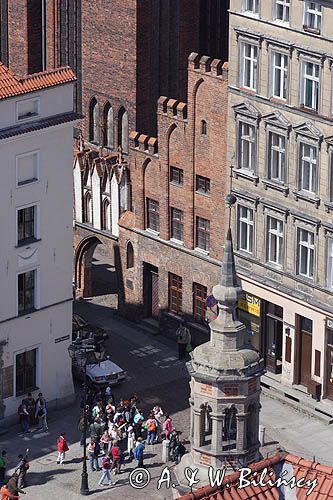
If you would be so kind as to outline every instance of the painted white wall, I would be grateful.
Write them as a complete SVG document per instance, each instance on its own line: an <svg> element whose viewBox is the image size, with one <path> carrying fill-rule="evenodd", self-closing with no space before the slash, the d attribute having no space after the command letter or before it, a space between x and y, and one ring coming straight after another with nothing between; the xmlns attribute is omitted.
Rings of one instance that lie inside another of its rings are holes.
<svg viewBox="0 0 333 500"><path fill-rule="evenodd" d="M111 220L112 224L111 228L112 234L118 237L119 235L119 228L118 224L119 216L119 189L117 181L115 176L114 174L111 180Z"/></svg>
<svg viewBox="0 0 333 500"><path fill-rule="evenodd" d="M74 178L74 196L75 216L75 220L80 223L82 223L82 188L82 184L81 173L79 163L77 159L74 166L73 174Z"/></svg>
<svg viewBox="0 0 333 500"><path fill-rule="evenodd" d="M73 124L65 124L31 133L19 135L0 142L0 167L1 171L0 196L0 231L2 238L0 250L0 341L5 340L7 344L4 349L4 363L5 367L14 365L15 353L38 347L40 360L38 386L49 402L68 401L73 395L73 388L70 359L67 350L71 339L55 344L55 339L71 334L72 310L72 226L73 204ZM37 268L37 306L40 310L18 317L17 312L17 277L18 273ZM17 208L38 203L39 235L41 240L17 248ZM73 103L73 85L69 84L41 92L41 109L44 116L72 111ZM34 150L39 150L39 181L17 187L16 176L16 156ZM0 102L0 130L9 118L15 117L15 98ZM14 396L5 400L6 409L5 418L16 414L20 398L16 398L14 392Z"/></svg>
<svg viewBox="0 0 333 500"><path fill-rule="evenodd" d="M92 201L93 207L92 205L93 217L93 227L97 229L101 229L101 187L100 178L97 172L96 167L92 174Z"/></svg>

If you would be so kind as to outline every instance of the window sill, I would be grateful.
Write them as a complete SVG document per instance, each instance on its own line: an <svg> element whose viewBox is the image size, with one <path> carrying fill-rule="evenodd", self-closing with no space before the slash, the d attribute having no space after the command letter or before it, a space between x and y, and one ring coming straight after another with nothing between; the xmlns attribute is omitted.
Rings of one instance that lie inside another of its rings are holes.
<svg viewBox="0 0 333 500"><path fill-rule="evenodd" d="M311 193L307 193L303 191L293 191L294 197L297 202L300 199L304 201L306 201L313 204L318 208L320 204L320 198L318 198L315 194L311 195Z"/></svg>
<svg viewBox="0 0 333 500"><path fill-rule="evenodd" d="M321 30L309 27L310 26L303 25L303 30L312 34L320 35L321 34Z"/></svg>
<svg viewBox="0 0 333 500"><path fill-rule="evenodd" d="M262 183L264 184L265 191L266 190L269 188L282 192L283 192L284 195L286 198L289 193L289 187L286 185L277 181L274 181L270 179L262 179Z"/></svg>
<svg viewBox="0 0 333 500"><path fill-rule="evenodd" d="M259 176L249 170L243 169L238 169L240 168L233 170L234 176L237 180L239 176L240 177L245 178L255 183L255 185L257 185L259 181Z"/></svg>
<svg viewBox="0 0 333 500"><path fill-rule="evenodd" d="M196 247L193 249L197 252L207 256L209 255L209 251L204 249L201 249L200 247Z"/></svg>
<svg viewBox="0 0 333 500"><path fill-rule="evenodd" d="M278 264L270 261L268 261L267 260L266 265L273 270L277 270L282 271L283 269L283 265Z"/></svg>
<svg viewBox="0 0 333 500"><path fill-rule="evenodd" d="M184 246L184 241L179 240L175 238L170 238L170 241L180 246Z"/></svg>
<svg viewBox="0 0 333 500"><path fill-rule="evenodd" d="M159 237L160 233L159 232L154 230L150 228L146 228L146 231L157 237Z"/></svg>
<svg viewBox="0 0 333 500"><path fill-rule="evenodd" d="M26 185L35 183L39 181L39 179L37 178L30 178L32 179L28 179L24 181L22 181L17 183L17 187L21 187Z"/></svg>
<svg viewBox="0 0 333 500"><path fill-rule="evenodd" d="M32 245L33 244L41 241L41 239L33 238L29 238L24 240L19 241L15 247L16 248L20 248Z"/></svg>
<svg viewBox="0 0 333 500"><path fill-rule="evenodd" d="M175 182L176 181L170 181L170 184L173 186L180 187L178 188L183 188L183 184Z"/></svg>
<svg viewBox="0 0 333 500"><path fill-rule="evenodd" d="M208 192L203 191L199 190L196 190L195 193L201 195L208 197L212 196L210 195L210 191Z"/></svg>
<svg viewBox="0 0 333 500"><path fill-rule="evenodd" d="M28 315L37 311L39 309L33 308L28 309L23 311L18 312L17 316L20 317Z"/></svg>
<svg viewBox="0 0 333 500"><path fill-rule="evenodd" d="M240 87L240 91L246 92L251 94L256 95L257 93L257 89L249 88L242 86Z"/></svg>
<svg viewBox="0 0 333 500"><path fill-rule="evenodd" d="M315 108L308 107L303 104L300 104L299 110L300 109L301 111L305 111L305 112L313 115L317 115L319 114L318 110L314 109Z"/></svg>
<svg viewBox="0 0 333 500"><path fill-rule="evenodd" d="M307 285L312 285L314 283L314 279L312 276L312 278L301 274L299 273L296 274L300 280L302 280L303 283Z"/></svg>
<svg viewBox="0 0 333 500"><path fill-rule="evenodd" d="M250 252L240 248L237 248L237 252L243 257L247 257L250 256L254 257L254 256L253 252Z"/></svg>
<svg viewBox="0 0 333 500"><path fill-rule="evenodd" d="M272 102L284 104L284 105L287 104L287 99L281 98L283 97L274 96L270 96L269 100ZM276 124L277 126L279 125L277 124Z"/></svg>

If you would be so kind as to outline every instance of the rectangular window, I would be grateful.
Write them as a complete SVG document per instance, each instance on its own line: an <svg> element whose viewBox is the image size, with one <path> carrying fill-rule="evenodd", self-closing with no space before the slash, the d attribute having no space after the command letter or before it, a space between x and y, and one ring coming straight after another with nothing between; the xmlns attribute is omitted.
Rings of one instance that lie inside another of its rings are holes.
<svg viewBox="0 0 333 500"><path fill-rule="evenodd" d="M269 157L268 174L268 178L277 182L285 182L286 147L286 137L276 133L270 132L269 135Z"/></svg>
<svg viewBox="0 0 333 500"><path fill-rule="evenodd" d="M288 79L288 56L284 54L277 52L272 52L272 96L279 99L285 100L287 99Z"/></svg>
<svg viewBox="0 0 333 500"><path fill-rule="evenodd" d="M300 190L309 192L313 194L316 193L317 175L317 147L309 145L304 143L300 143L300 160L301 160L299 176L299 188Z"/></svg>
<svg viewBox="0 0 333 500"><path fill-rule="evenodd" d="M275 19L286 23L289 23L290 15L290 0L275 0Z"/></svg>
<svg viewBox="0 0 333 500"><path fill-rule="evenodd" d="M16 156L16 168L17 184L18 186L37 181L38 179L39 151L31 152Z"/></svg>
<svg viewBox="0 0 333 500"><path fill-rule="evenodd" d="M260 13L259 12L259 0L245 0L245 7L244 11L246 12L250 12L256 14Z"/></svg>
<svg viewBox="0 0 333 500"><path fill-rule="evenodd" d="M322 7L318 2L304 1L304 29L315 32L315 33L320 34L321 30L322 16Z"/></svg>
<svg viewBox="0 0 333 500"><path fill-rule="evenodd" d="M247 88L251 90L257 90L257 82L258 60L258 46L247 43L243 43L241 47L241 58L240 58L242 66L241 69L241 87Z"/></svg>
<svg viewBox="0 0 333 500"><path fill-rule="evenodd" d="M170 166L170 182L176 184L180 186L183 185L183 170L172 166Z"/></svg>
<svg viewBox="0 0 333 500"><path fill-rule="evenodd" d="M255 139L255 127L244 122L239 122L239 144L238 165L240 169L250 170L248 171L254 172L255 166L255 146L256 148Z"/></svg>
<svg viewBox="0 0 333 500"><path fill-rule="evenodd" d="M207 288L204 286L194 282L193 287L193 315L196 321L205 321L205 304L207 296Z"/></svg>
<svg viewBox="0 0 333 500"><path fill-rule="evenodd" d="M253 217L253 210L249 208L242 206L238 206L238 248L246 252L251 253L253 252L254 224Z"/></svg>
<svg viewBox="0 0 333 500"><path fill-rule="evenodd" d="M327 261L327 286L331 289L333 289L333 239L329 238L328 241Z"/></svg>
<svg viewBox="0 0 333 500"><path fill-rule="evenodd" d="M20 120L25 120L30 118L38 116L39 114L40 101L39 98L35 98L31 99L27 99L20 101L19 100L16 104L17 120L22 121Z"/></svg>
<svg viewBox="0 0 333 500"><path fill-rule="evenodd" d="M197 175L196 178L196 191L205 194L210 194L210 179L199 175Z"/></svg>
<svg viewBox="0 0 333 500"><path fill-rule="evenodd" d="M36 239L36 219L37 207L35 206L25 208L17 210L17 244L20 245L25 244L32 241Z"/></svg>
<svg viewBox="0 0 333 500"><path fill-rule="evenodd" d="M184 241L184 218L183 211L179 210L175 208L171 208L171 238L175 239L179 241Z"/></svg>
<svg viewBox="0 0 333 500"><path fill-rule="evenodd" d="M267 223L268 227L268 262L272 263L281 267L282 267L283 263L283 221L272 217L268 217Z"/></svg>
<svg viewBox="0 0 333 500"><path fill-rule="evenodd" d="M174 274L169 273L169 310L177 314L182 313L182 278Z"/></svg>
<svg viewBox="0 0 333 500"><path fill-rule="evenodd" d="M330 149L329 158L329 201L332 202L333 202L333 151L331 150Z"/></svg>
<svg viewBox="0 0 333 500"><path fill-rule="evenodd" d="M157 201L148 198L147 201L147 228L148 228L154 231L159 232L160 228L159 213L159 204Z"/></svg>
<svg viewBox="0 0 333 500"><path fill-rule="evenodd" d="M206 219L197 216L196 221L196 247L204 250L209 252L210 246L210 221Z"/></svg>
<svg viewBox="0 0 333 500"><path fill-rule="evenodd" d="M37 372L37 349L33 349L16 355L15 365L16 385L16 396L22 395L27 393L37 388L36 386Z"/></svg>
<svg viewBox="0 0 333 500"><path fill-rule="evenodd" d="M304 276L308 278L313 278L314 274L314 233L302 229L298 229L298 274Z"/></svg>
<svg viewBox="0 0 333 500"><path fill-rule="evenodd" d="M35 270L20 274L18 276L18 314L23 314L31 311L35 309L36 272Z"/></svg>
<svg viewBox="0 0 333 500"><path fill-rule="evenodd" d="M303 82L302 86L301 105L307 108L312 109L318 111L319 107L319 90L320 72L320 68L319 64L311 63L313 62L303 61L302 66L302 76Z"/></svg>

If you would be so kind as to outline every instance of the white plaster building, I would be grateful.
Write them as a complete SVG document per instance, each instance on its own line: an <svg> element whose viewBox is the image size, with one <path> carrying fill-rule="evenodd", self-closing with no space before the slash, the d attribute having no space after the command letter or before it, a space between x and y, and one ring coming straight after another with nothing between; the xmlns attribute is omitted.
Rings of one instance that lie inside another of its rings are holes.
<svg viewBox="0 0 333 500"><path fill-rule="evenodd" d="M73 388L70 359L67 350L71 337L72 307L72 187L73 125L80 117L73 112L73 84L75 77L71 70L65 68L20 78L0 63L0 164L1 172L0 195L0 298L0 421L6 422L17 417L17 408L24 396L30 391L35 395L42 391L48 403L48 408L68 403L73 398Z"/></svg>

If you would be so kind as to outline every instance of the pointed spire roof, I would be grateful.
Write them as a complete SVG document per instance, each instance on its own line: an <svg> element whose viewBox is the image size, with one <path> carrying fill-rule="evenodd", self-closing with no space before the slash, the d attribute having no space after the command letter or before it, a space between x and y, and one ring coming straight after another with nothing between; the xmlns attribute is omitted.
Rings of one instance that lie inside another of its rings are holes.
<svg viewBox="0 0 333 500"><path fill-rule="evenodd" d="M225 243L223 261L221 269L221 274L220 283L213 288L213 294L218 302L227 305L236 304L238 297L242 291L241 287L238 285L235 264L231 229L229 226Z"/></svg>

